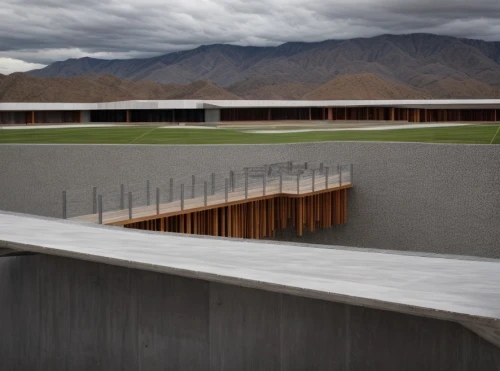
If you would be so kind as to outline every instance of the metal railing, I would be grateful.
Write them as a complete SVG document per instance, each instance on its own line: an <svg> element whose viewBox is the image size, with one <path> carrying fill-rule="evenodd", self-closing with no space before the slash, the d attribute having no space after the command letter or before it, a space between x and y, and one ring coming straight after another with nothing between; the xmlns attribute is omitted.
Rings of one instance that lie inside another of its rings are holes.
<svg viewBox="0 0 500 371"><path fill-rule="evenodd" d="M163 214L217 205L279 194L303 194L352 185L353 175L353 165L333 164L290 161L286 162L245 168L238 171L232 170L226 173L212 173L201 176L195 175L173 178L166 177L162 182L153 182L147 179L140 183L118 184L114 187L93 187L89 189L63 190L62 195L62 217L97 223L107 223L119 220L131 219L147 215Z"/></svg>

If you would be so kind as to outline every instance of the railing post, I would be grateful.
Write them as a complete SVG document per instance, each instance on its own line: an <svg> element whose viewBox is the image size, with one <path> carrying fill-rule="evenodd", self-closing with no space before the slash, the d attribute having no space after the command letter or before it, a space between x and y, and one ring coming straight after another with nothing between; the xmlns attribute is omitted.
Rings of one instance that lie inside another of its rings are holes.
<svg viewBox="0 0 500 371"><path fill-rule="evenodd" d="M147 202L147 206L150 206L150 182L148 179L146 183Z"/></svg>
<svg viewBox="0 0 500 371"><path fill-rule="evenodd" d="M124 192L124 184L121 184L120 187L120 196L121 194L120 201L120 209L123 210L124 210L125 206L124 199L125 197Z"/></svg>
<svg viewBox="0 0 500 371"><path fill-rule="evenodd" d="M212 173L212 187L211 194L212 196L215 195L216 183L216 177L215 173Z"/></svg>
<svg viewBox="0 0 500 371"><path fill-rule="evenodd" d="M249 198L248 197L248 168L245 168L245 199Z"/></svg>
<svg viewBox="0 0 500 371"><path fill-rule="evenodd" d="M300 194L300 173L298 173L297 176L297 194Z"/></svg>
<svg viewBox="0 0 500 371"><path fill-rule="evenodd" d="M132 206L133 208L132 201L133 201L132 198L132 192L129 192L128 195L129 201L128 199L129 213L129 219L132 219Z"/></svg>
<svg viewBox="0 0 500 371"><path fill-rule="evenodd" d="M99 224L103 224L103 210L102 195L98 195L98 222Z"/></svg>
<svg viewBox="0 0 500 371"><path fill-rule="evenodd" d="M227 204L228 200L229 186L229 179L225 178L225 201Z"/></svg>
<svg viewBox="0 0 500 371"><path fill-rule="evenodd" d="M315 170L313 170L312 173L312 192L315 192Z"/></svg>
<svg viewBox="0 0 500 371"><path fill-rule="evenodd" d="M325 189L328 189L329 187L329 167L327 167L329 166L325 167Z"/></svg>
<svg viewBox="0 0 500 371"><path fill-rule="evenodd" d="M208 190L208 184L205 180L204 185L204 206L207 206L207 202Z"/></svg>
<svg viewBox="0 0 500 371"><path fill-rule="evenodd" d="M172 178L170 178L169 189L169 201L170 203L173 202L173 197L174 191L173 187L174 179Z"/></svg>
<svg viewBox="0 0 500 371"><path fill-rule="evenodd" d="M192 187L191 198L195 199L195 181L196 183L195 175L192 175Z"/></svg>
<svg viewBox="0 0 500 371"><path fill-rule="evenodd" d="M157 215L160 214L160 188L157 187L156 190L156 205Z"/></svg>
<svg viewBox="0 0 500 371"><path fill-rule="evenodd" d="M304 165L304 169L306 169L307 171L308 167L308 162L305 162Z"/></svg>
<svg viewBox="0 0 500 371"><path fill-rule="evenodd" d="M280 172L279 177L280 175L279 182L279 192L282 193L283 193L283 172L281 168L280 167Z"/></svg>
<svg viewBox="0 0 500 371"><path fill-rule="evenodd" d="M234 171L231 170L230 173L230 191L233 192L234 192L235 188L235 184Z"/></svg>
<svg viewBox="0 0 500 371"><path fill-rule="evenodd" d="M288 171L291 172L292 172L293 168L293 163L294 162L290 161L288 163Z"/></svg>
<svg viewBox="0 0 500 371"><path fill-rule="evenodd" d="M96 214L97 212L97 187L93 187L93 214Z"/></svg>
<svg viewBox="0 0 500 371"><path fill-rule="evenodd" d="M181 210L184 210L184 184L181 184Z"/></svg>
<svg viewBox="0 0 500 371"><path fill-rule="evenodd" d="M67 219L67 206L66 191L63 191L62 194L62 215L63 219Z"/></svg>

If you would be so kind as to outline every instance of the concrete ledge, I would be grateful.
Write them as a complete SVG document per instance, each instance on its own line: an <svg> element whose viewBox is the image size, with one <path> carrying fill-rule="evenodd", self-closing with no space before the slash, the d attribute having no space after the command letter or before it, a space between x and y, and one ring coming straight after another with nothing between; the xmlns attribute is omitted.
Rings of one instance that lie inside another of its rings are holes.
<svg viewBox="0 0 500 371"><path fill-rule="evenodd" d="M500 261L481 261L396 254L384 254L332 248L326 249L281 243L275 244L219 239L211 239L135 231L109 227L99 227L63 221L0 213L0 248L60 256L223 283L324 300L464 323L468 324L470 328L498 328L500 315Z"/></svg>

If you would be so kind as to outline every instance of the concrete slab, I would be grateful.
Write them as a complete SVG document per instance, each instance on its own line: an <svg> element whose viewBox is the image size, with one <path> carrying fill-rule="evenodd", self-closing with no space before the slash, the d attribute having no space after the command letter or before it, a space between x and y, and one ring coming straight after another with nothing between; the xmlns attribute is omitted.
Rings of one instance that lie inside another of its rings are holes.
<svg viewBox="0 0 500 371"><path fill-rule="evenodd" d="M212 238L203 238L128 230L119 228L96 226L52 219L44 219L16 214L0 213L0 248L4 248L55 255L133 268L160 272L320 299L466 323L470 328L475 327L490 329L498 328L500 321L500 261L479 261L427 256L417 256L357 251L353 250L314 248L290 244L274 244Z"/></svg>

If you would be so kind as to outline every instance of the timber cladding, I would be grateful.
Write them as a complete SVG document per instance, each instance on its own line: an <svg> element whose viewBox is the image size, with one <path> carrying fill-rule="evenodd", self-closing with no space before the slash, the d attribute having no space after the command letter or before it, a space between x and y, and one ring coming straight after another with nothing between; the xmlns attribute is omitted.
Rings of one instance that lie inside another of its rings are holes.
<svg viewBox="0 0 500 371"><path fill-rule="evenodd" d="M295 227L297 236L302 236L305 229L311 232L317 229L323 229L347 222L347 188L298 196L281 195L228 205L221 205L216 207L163 217L153 216L149 219L130 223L123 225L127 228L155 231L217 236L250 239L259 239L273 236L275 231Z"/></svg>

